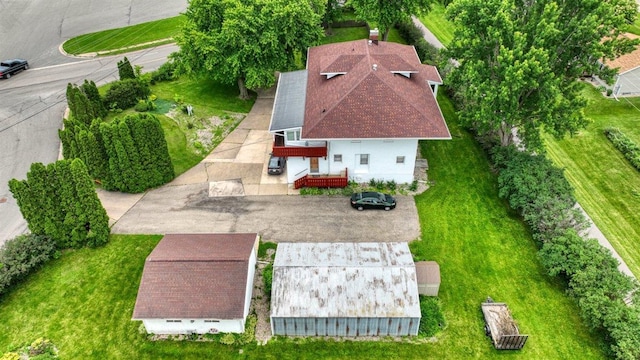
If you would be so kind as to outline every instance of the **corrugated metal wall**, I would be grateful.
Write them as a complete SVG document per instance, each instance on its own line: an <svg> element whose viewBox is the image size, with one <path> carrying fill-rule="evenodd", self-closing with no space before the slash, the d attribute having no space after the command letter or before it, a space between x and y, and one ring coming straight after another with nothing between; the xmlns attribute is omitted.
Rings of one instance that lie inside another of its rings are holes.
<svg viewBox="0 0 640 360"><path fill-rule="evenodd" d="M277 318L271 317L274 335L310 336L398 336L417 335L420 319L418 318L307 318Z"/></svg>

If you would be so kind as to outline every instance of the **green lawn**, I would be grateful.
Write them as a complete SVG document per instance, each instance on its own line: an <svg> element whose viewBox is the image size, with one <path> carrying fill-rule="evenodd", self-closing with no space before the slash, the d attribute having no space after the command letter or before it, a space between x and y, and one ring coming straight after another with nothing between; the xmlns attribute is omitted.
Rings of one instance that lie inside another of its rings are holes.
<svg viewBox="0 0 640 360"><path fill-rule="evenodd" d="M432 188L416 198L422 229L422 240L410 244L417 257L438 261L441 267L442 283L440 294L448 326L433 343L383 342L340 342L309 339L271 341L265 346L248 345L242 348L223 346L215 343L175 342L149 342L139 332L139 323L130 320L145 258L159 241L159 236L112 236L109 244L102 248L70 251L48 264L0 302L0 351L10 350L43 336L51 339L60 350L61 358L72 359L321 359L481 359L505 357L527 359L603 359L598 338L590 334L579 319L577 307L565 294L560 282L546 276L537 260L535 244L521 221L506 210L504 203L497 198L496 179L490 171L485 155L469 134L460 130L455 121L450 101L441 96L440 101L454 138L450 141L430 142L424 150L429 159ZM523 333L531 336L523 351L497 352L484 335L480 304L488 296L508 303Z"/></svg>
<svg viewBox="0 0 640 360"><path fill-rule="evenodd" d="M180 32L180 28L186 18L182 15L179 16L121 28L102 31L83 35L67 40L63 45L63 49L70 54L80 54L94 52L102 52L159 40L164 39L171 38Z"/></svg>
<svg viewBox="0 0 640 360"><path fill-rule="evenodd" d="M441 3L432 3L431 10L425 15L419 17L420 21L438 38L443 45L447 46L453 38L455 27L453 23L448 20L445 15L445 8Z"/></svg>
<svg viewBox="0 0 640 360"><path fill-rule="evenodd" d="M577 199L637 277L640 277L640 174L609 141L603 133L603 129L611 126L619 128L637 144L640 144L640 128L637 123L640 118L640 98L624 98L619 101L601 96L593 87L585 85L584 94L591 101L585 112L593 121L587 128L574 137L559 141L547 137L546 146L549 157L560 166L566 168L566 176L575 189Z"/></svg>
<svg viewBox="0 0 640 360"><path fill-rule="evenodd" d="M640 14L639 12L638 16L633 24L629 25L626 30L627 31L634 34L639 35L640 35Z"/></svg>

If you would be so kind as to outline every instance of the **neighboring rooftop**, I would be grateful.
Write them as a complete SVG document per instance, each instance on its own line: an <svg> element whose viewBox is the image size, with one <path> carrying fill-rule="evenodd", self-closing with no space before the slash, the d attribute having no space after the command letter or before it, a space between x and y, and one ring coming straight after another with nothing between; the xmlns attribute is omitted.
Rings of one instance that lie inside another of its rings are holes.
<svg viewBox="0 0 640 360"><path fill-rule="evenodd" d="M622 55L614 60L606 61L605 63L608 67L612 68L619 68L619 74L622 74L626 72L634 69L640 67L640 46L637 46L635 50L630 53ZM624 33L623 36L632 40L640 38L640 36L630 33Z"/></svg>
<svg viewBox="0 0 640 360"><path fill-rule="evenodd" d="M415 267L407 243L278 243L273 271L271 317L421 317Z"/></svg>
<svg viewBox="0 0 640 360"><path fill-rule="evenodd" d="M149 319L153 318L174 319L190 318L223 319L234 319L243 318L245 295L247 282L249 261L257 240L257 233L246 233L242 234L166 234L146 259L132 319Z"/></svg>

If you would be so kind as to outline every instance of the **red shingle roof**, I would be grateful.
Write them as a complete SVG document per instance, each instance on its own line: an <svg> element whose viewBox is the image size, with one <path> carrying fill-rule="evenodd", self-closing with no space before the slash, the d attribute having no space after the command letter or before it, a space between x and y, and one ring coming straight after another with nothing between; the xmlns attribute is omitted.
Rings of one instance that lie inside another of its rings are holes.
<svg viewBox="0 0 640 360"><path fill-rule="evenodd" d="M237 319L243 317L244 312L249 260L254 249L257 233L247 234L168 234L159 243L146 260L132 319L150 319L154 318L167 319Z"/></svg>
<svg viewBox="0 0 640 360"><path fill-rule="evenodd" d="M421 64L413 46L385 42L369 45L367 39L348 42L331 44L310 48L308 55L308 75L305 114L302 135L303 139L366 138L398 138L449 139L450 135L442 114L430 88L429 81L442 83L436 67ZM347 73L327 79L322 73ZM397 72L411 73L409 78Z"/></svg>

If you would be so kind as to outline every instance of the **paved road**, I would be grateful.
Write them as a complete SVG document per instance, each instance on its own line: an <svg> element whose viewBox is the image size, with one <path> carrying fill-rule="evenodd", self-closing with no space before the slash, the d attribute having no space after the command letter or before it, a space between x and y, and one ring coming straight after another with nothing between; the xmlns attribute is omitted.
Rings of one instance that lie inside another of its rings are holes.
<svg viewBox="0 0 640 360"><path fill-rule="evenodd" d="M7 181L12 178L23 179L31 163L36 162L50 163L58 158L59 141L57 135L65 105L64 91L68 82L81 83L85 78L100 82L109 81L115 66L114 59L103 59L87 62L82 59L64 57L58 50L61 43L72 37L86 33L129 25L178 15L186 9L188 0L113 0L109 1L87 0L0 0L0 11L2 18L0 25L0 58L22 57L28 59L32 69L5 81L0 80L0 244L26 230L26 225L8 189ZM144 65L148 71L160 63L154 60Z"/></svg>
<svg viewBox="0 0 640 360"><path fill-rule="evenodd" d="M81 83L86 78L101 83L115 80L117 76L117 61L121 58L116 56L28 70L17 75L8 80L0 80L0 244L6 240L14 237L26 231L26 225L8 188L8 181L12 178L23 179L32 162L50 163L57 160L59 152L59 140L56 132L61 126L63 113L66 106L66 83ZM142 65L145 70L153 70L165 62L168 54L175 51L178 47L169 45L137 52L127 55L134 65Z"/></svg>
<svg viewBox="0 0 640 360"><path fill-rule="evenodd" d="M126 26L159 19L176 16L187 8L187 0L54 0L1 0L0 5L0 13L2 17L0 24L0 58L23 57L29 60L33 67L40 67L77 61L59 54L58 46L70 38L87 33Z"/></svg>

